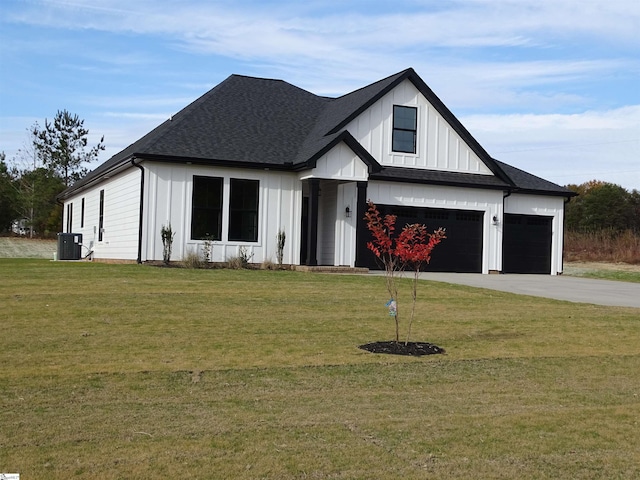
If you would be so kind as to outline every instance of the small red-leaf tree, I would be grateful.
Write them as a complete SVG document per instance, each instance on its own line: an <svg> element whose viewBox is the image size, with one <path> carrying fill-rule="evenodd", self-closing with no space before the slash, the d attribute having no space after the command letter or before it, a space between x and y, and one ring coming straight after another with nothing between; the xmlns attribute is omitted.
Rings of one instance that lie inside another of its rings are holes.
<svg viewBox="0 0 640 480"><path fill-rule="evenodd" d="M394 241L392 237L395 230L396 215L386 215L382 219L376 206L370 201L368 201L368 209L365 215L367 226L373 236L373 241L367 243L367 246L380 261L383 265L385 272L386 287L390 297L390 303L395 302L395 307L394 315L396 334L396 341L399 341L399 311L397 307L398 303L397 273L401 271L400 259L395 254Z"/></svg>
<svg viewBox="0 0 640 480"><path fill-rule="evenodd" d="M385 215L383 219L374 202L368 201L368 209L365 215L367 226L374 239L366 245L382 263L385 271L385 278L387 290L391 298L389 302L394 307L392 313L395 319L396 343L400 340L397 279L407 267L411 267L414 272L412 294L412 307L406 342L408 343L414 318L417 295L417 283L421 268L430 261L432 250L442 239L446 238L444 229L440 228L432 233L427 232L426 226L419 224L406 225L398 236L394 238L395 224L397 219L395 215Z"/></svg>
<svg viewBox="0 0 640 480"><path fill-rule="evenodd" d="M396 241L395 255L399 258L402 265L406 268L411 267L413 271L412 294L412 307L405 344L408 343L415 314L415 309L417 297L417 287L420 271L424 265L430 262L432 250L441 242L441 240L446 238L444 228L439 228L432 233L427 232L426 226L422 224L408 224L403 229Z"/></svg>

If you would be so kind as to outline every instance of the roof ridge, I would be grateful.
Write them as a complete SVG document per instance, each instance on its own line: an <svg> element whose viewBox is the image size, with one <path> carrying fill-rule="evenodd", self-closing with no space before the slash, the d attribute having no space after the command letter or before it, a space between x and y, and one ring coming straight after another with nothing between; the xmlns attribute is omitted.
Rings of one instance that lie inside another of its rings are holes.
<svg viewBox="0 0 640 480"><path fill-rule="evenodd" d="M350 95L355 94L363 90L373 87L378 84L388 81L394 77L397 77L407 75L411 73L415 73L413 68L410 67L394 74L388 76L384 78L363 86L357 89L350 92L344 94L338 97L333 97L333 100L339 100L345 97Z"/></svg>

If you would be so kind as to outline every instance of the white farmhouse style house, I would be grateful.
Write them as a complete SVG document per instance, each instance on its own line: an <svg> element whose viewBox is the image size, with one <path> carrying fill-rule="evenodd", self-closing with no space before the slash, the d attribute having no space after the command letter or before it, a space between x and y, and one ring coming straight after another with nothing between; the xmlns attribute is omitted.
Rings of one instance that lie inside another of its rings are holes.
<svg viewBox="0 0 640 480"><path fill-rule="evenodd" d="M232 75L164 123L116 155L62 193L66 231L83 235L84 251L96 259L146 262L162 259L161 227L170 224L175 233L172 259L179 260L190 252L201 251L206 240L213 241L212 261L223 261L245 248L255 262L275 260L277 231L286 232L284 259L285 264L377 267L374 258L365 245L370 236L363 221L367 199L373 201L383 213L398 214L398 225L421 222L431 230L445 226L448 238L435 250L429 270L488 273L562 273L564 203L573 195L569 190L493 159L411 68L338 98L320 97L283 81Z"/></svg>

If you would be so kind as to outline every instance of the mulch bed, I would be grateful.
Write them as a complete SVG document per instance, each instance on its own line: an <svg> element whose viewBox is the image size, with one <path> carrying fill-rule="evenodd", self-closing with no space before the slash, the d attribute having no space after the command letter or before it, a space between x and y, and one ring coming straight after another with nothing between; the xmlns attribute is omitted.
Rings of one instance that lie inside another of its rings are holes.
<svg viewBox="0 0 640 480"><path fill-rule="evenodd" d="M359 348L373 353L415 356L420 356L436 354L444 354L446 353L444 349L434 344L423 342L409 342L405 344L405 342L387 341L381 341L360 345Z"/></svg>

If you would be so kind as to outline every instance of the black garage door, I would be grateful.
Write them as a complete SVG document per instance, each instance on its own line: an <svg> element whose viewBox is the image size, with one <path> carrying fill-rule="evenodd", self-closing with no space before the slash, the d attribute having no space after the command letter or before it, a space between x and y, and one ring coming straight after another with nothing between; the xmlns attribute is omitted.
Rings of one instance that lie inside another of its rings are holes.
<svg viewBox="0 0 640 480"><path fill-rule="evenodd" d="M551 274L552 217L527 215L505 214L503 240L503 273L518 273Z"/></svg>
<svg viewBox="0 0 640 480"><path fill-rule="evenodd" d="M430 271L482 273L482 244L484 212L478 211L404 207L385 205L378 205L379 210L382 216L389 214L397 214L396 229L398 235L404 225L416 223L425 224L430 232L442 227L446 229L447 238L440 243L434 250L430 264L425 268ZM358 265L374 269L380 269L377 259L366 247L366 243L372 239L365 225L365 234L360 236L362 244L358 246L359 256Z"/></svg>

